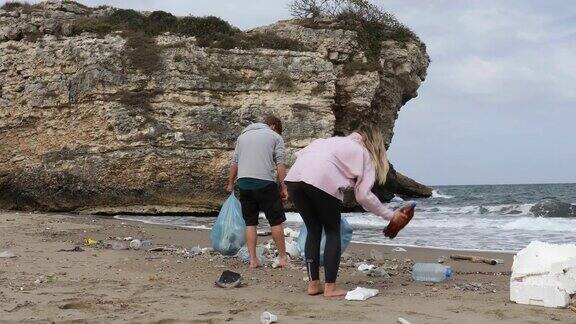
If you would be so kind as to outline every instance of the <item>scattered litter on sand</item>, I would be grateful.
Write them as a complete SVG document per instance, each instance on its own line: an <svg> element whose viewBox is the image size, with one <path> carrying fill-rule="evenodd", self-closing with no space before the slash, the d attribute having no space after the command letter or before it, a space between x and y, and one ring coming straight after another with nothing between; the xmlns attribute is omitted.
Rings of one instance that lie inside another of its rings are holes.
<svg viewBox="0 0 576 324"><path fill-rule="evenodd" d="M96 240L92 238L85 238L84 240L84 244L85 246L94 247L99 244L100 241Z"/></svg>
<svg viewBox="0 0 576 324"><path fill-rule="evenodd" d="M163 247L155 247L147 250L149 251L147 252L175 252L179 250L177 248Z"/></svg>
<svg viewBox="0 0 576 324"><path fill-rule="evenodd" d="M134 239L130 241L129 246L131 249L138 250L142 247L142 241L138 239Z"/></svg>
<svg viewBox="0 0 576 324"><path fill-rule="evenodd" d="M219 287L224 288L235 288L240 286L241 284L241 275L238 273L227 270L226 270L221 274L220 278L214 283Z"/></svg>
<svg viewBox="0 0 576 324"><path fill-rule="evenodd" d="M8 250L0 252L0 258L14 258L17 256L14 253Z"/></svg>
<svg viewBox="0 0 576 324"><path fill-rule="evenodd" d="M375 296L380 292L376 289L370 289L361 287L357 287L357 288L351 291L348 291L345 297L346 300L355 301L363 301Z"/></svg>
<svg viewBox="0 0 576 324"><path fill-rule="evenodd" d="M376 266L371 264L363 263L358 266L358 271L359 271L366 274L371 270L372 270L377 267Z"/></svg>
<svg viewBox="0 0 576 324"><path fill-rule="evenodd" d="M188 255L192 256L196 256L197 255L202 254L202 248L198 245L193 247L188 251Z"/></svg>
<svg viewBox="0 0 576 324"><path fill-rule="evenodd" d="M262 324L267 324L276 323L278 319L279 318L275 315L267 311L266 311L261 314L260 320Z"/></svg>
<svg viewBox="0 0 576 324"><path fill-rule="evenodd" d="M465 255L453 254L449 257L453 260L463 260L470 261L474 263L484 263L492 265L501 264L504 262L502 259L494 259L475 256Z"/></svg>
<svg viewBox="0 0 576 324"><path fill-rule="evenodd" d="M407 252L407 250L401 247L397 247L395 248L391 251L400 252Z"/></svg>
<svg viewBox="0 0 576 324"><path fill-rule="evenodd" d="M403 324L410 324L412 323L407 320L401 317L400 317L397 319L398 323Z"/></svg>
<svg viewBox="0 0 576 324"><path fill-rule="evenodd" d="M86 251L79 246L75 246L74 248L68 249L61 249L56 252L82 252Z"/></svg>
<svg viewBox="0 0 576 324"><path fill-rule="evenodd" d="M294 258L298 257L299 253L297 241L296 243L291 237L287 237L285 242L286 252L288 254L292 257Z"/></svg>
<svg viewBox="0 0 576 324"><path fill-rule="evenodd" d="M284 235L285 237L298 238L299 234L299 232L294 230L290 228L284 228Z"/></svg>

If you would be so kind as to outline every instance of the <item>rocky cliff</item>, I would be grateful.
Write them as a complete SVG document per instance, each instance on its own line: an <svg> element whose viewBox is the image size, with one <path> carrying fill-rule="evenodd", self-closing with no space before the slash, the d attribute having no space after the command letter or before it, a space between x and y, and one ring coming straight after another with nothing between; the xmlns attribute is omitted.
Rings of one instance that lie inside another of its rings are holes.
<svg viewBox="0 0 576 324"><path fill-rule="evenodd" d="M416 39L400 42L392 40L384 41L376 66L369 64L352 31L323 26L307 27L299 21L285 21L252 30L248 34L273 33L283 38L298 40L309 50L297 51L260 48L244 49L225 49L199 45L198 38L167 33L151 38L127 37L125 33L111 32L104 34L74 33L74 24L78 19L106 15L115 10L111 8L91 9L70 1L47 1L33 7L19 7L0 11L0 208L8 209L115 213L122 212L149 213L210 212L217 210L226 194L223 189L228 165L236 137L244 126L269 112L283 119L289 156L315 138L349 132L362 121L369 120L380 125L391 141L395 119L402 105L417 95L416 91L425 77L429 60L422 43ZM430 189L400 175L392 177L384 192L415 196L430 196Z"/></svg>

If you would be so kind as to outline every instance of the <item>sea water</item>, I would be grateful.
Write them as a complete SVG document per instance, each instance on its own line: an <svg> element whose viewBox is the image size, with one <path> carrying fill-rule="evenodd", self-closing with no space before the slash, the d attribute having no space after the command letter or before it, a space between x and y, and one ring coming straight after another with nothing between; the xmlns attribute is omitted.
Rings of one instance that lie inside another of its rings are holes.
<svg viewBox="0 0 576 324"><path fill-rule="evenodd" d="M418 199L415 215L411 223L393 240L384 237L382 230L388 222L370 213L348 213L342 214L354 228L353 241L380 244L404 245L456 249L518 251L534 240L538 240L553 243L576 243L576 217L568 218L551 218L537 217L530 211L531 207L545 199L553 198L566 203L576 204L576 184L534 184L532 185L485 185L463 186L436 186L432 197L427 199ZM169 216L132 216L116 216L121 219L194 228L211 228L215 217ZM287 213L287 227L297 230L302 222L298 213ZM395 198L389 205L396 208L404 203L402 198ZM267 224L264 219L261 224Z"/></svg>

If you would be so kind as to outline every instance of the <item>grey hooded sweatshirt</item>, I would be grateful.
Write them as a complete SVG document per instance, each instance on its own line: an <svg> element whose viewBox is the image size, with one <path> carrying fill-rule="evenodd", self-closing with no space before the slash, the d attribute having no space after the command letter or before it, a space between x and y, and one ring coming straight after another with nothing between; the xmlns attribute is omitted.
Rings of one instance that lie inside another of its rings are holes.
<svg viewBox="0 0 576 324"><path fill-rule="evenodd" d="M275 176L276 164L284 164L284 155L285 149L284 142L281 136L264 123L255 123L246 127L238 138L233 157L233 163L238 164L238 174L237 178L253 178L275 182Z"/></svg>

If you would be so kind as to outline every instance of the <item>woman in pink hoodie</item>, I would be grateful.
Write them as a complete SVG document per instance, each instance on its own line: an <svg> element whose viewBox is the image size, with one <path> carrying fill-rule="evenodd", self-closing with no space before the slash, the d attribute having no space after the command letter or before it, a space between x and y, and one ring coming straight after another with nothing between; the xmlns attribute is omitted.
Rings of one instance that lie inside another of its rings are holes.
<svg viewBox="0 0 576 324"><path fill-rule="evenodd" d="M389 169L384 140L381 132L373 126L362 126L348 137L336 137L315 140L308 146L296 153L297 159L285 178L291 198L304 221L308 233L305 246L305 255L309 279L308 294L315 295L322 293L327 297L336 297L345 295L347 291L337 288L335 283L339 266L341 251L340 226L343 190L353 188L357 202L365 209L390 221L385 233L391 239L412 219L413 211L393 211L381 203L371 190L375 183L384 184ZM326 236L324 256L325 282L324 289L319 285L320 243L323 229Z"/></svg>

